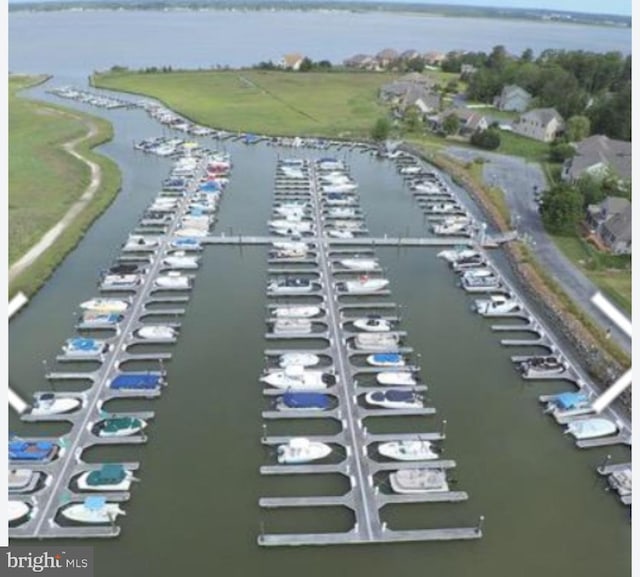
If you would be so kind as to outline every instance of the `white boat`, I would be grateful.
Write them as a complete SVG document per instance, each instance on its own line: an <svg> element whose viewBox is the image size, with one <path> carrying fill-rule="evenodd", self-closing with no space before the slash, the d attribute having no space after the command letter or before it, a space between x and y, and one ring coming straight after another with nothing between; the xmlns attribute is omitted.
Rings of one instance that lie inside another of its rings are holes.
<svg viewBox="0 0 640 577"><path fill-rule="evenodd" d="M474 303L474 308L477 313L483 316L488 316L513 313L521 311L522 308L518 300L505 295L491 295L489 298L476 300Z"/></svg>
<svg viewBox="0 0 640 577"><path fill-rule="evenodd" d="M273 334L310 334L312 331L312 324L310 320L303 318L282 318L274 321L273 326Z"/></svg>
<svg viewBox="0 0 640 577"><path fill-rule="evenodd" d="M446 219L439 223L433 225L433 232L438 235L459 235L466 234L471 223L470 219L467 217L452 217Z"/></svg>
<svg viewBox="0 0 640 577"><path fill-rule="evenodd" d="M141 235L130 235L125 245L124 246L124 250L137 250L143 248L152 248L158 246L158 239L153 237L149 237Z"/></svg>
<svg viewBox="0 0 640 577"><path fill-rule="evenodd" d="M279 366L284 368L297 365L305 367L317 365L320 361L320 357L318 355L310 353L296 353L293 352L280 355L279 360Z"/></svg>
<svg viewBox="0 0 640 577"><path fill-rule="evenodd" d="M176 336L176 330L172 327L164 325L150 325L148 326L144 326L136 331L137 336L143 339L154 340L173 340Z"/></svg>
<svg viewBox="0 0 640 577"><path fill-rule="evenodd" d="M57 396L53 393L42 393L36 397L30 414L34 416L41 416L61 414L71 412L79 408L82 404L80 398L72 397Z"/></svg>
<svg viewBox="0 0 640 577"><path fill-rule="evenodd" d="M141 275L135 274L125 274L121 275L117 274L111 274L103 276L101 286L103 289L110 288L114 289L133 286L136 286L140 283Z"/></svg>
<svg viewBox="0 0 640 577"><path fill-rule="evenodd" d="M443 469L431 468L418 468L414 469L403 469L390 474L389 479L392 490L397 493L404 494L439 492L447 492L449 489L446 477L446 473Z"/></svg>
<svg viewBox="0 0 640 577"><path fill-rule="evenodd" d="M410 166L405 166L399 169L399 173L402 175L414 175L418 174L422 171L422 167L421 167L417 165L408 165Z"/></svg>
<svg viewBox="0 0 640 577"><path fill-rule="evenodd" d="M473 258L480 255L480 253L474 250L470 249L445 249L447 250L440 251L437 255L438 258L442 258L450 263L455 263L460 260L471 258Z"/></svg>
<svg viewBox="0 0 640 577"><path fill-rule="evenodd" d="M389 385L412 386L417 384L417 381L414 375L411 371L383 371L376 374L376 381L382 385Z"/></svg>
<svg viewBox="0 0 640 577"><path fill-rule="evenodd" d="M626 468L615 471L610 474L608 478L608 483L612 489L616 490L621 497L627 496L632 494L632 471L631 467L626 467Z"/></svg>
<svg viewBox="0 0 640 577"><path fill-rule="evenodd" d="M291 365L282 370L276 370L262 377L260 380L272 386L280 389L303 390L312 390L323 389L336 384L336 376L319 370L306 370L305 367L298 365Z"/></svg>
<svg viewBox="0 0 640 577"><path fill-rule="evenodd" d="M125 312L129 306L128 302L119 299L97 298L79 304L81 309L108 313L113 312Z"/></svg>
<svg viewBox="0 0 640 577"><path fill-rule="evenodd" d="M314 284L307 278L289 277L288 278L273 280L269 282L267 288L268 292L275 294L295 294L302 293L302 294L310 292L314 289Z"/></svg>
<svg viewBox="0 0 640 577"><path fill-rule="evenodd" d="M346 230L333 229L327 230L327 234L332 237L340 239L350 239L355 237L352 231Z"/></svg>
<svg viewBox="0 0 640 577"><path fill-rule="evenodd" d="M615 423L605 418L589 418L587 419L574 421L568 424L565 433L573 435L577 440L585 439L589 439L611 435L617 432L618 429Z"/></svg>
<svg viewBox="0 0 640 577"><path fill-rule="evenodd" d="M332 226L334 230L348 230L354 232L360 232L364 231L364 224L360 221L352 220L348 220L334 219L332 222L328 223Z"/></svg>
<svg viewBox="0 0 640 577"><path fill-rule="evenodd" d="M358 214L355 209L350 207L337 207L333 208L329 208L327 212L327 216L335 218L345 218L354 217Z"/></svg>
<svg viewBox="0 0 640 577"><path fill-rule="evenodd" d="M387 390L385 391L371 391L365 394L365 399L367 403L374 406L378 406L389 409L415 409L424 408L422 396L409 391Z"/></svg>
<svg viewBox="0 0 640 577"><path fill-rule="evenodd" d="M77 485L79 490L86 491L128 491L132 482L136 480L131 471L127 470L120 464L105 464L100 469L86 472L81 474L77 479Z"/></svg>
<svg viewBox="0 0 640 577"><path fill-rule="evenodd" d="M352 258L348 259L343 259L338 261L341 265L347 268L352 270L363 271L373 271L379 268L378 260L373 259L361 258Z"/></svg>
<svg viewBox="0 0 640 577"><path fill-rule="evenodd" d="M404 440L400 441L393 441L379 444L377 450L384 457L400 461L417 461L438 459L439 455L433 451L433 446L430 441L422 440Z"/></svg>
<svg viewBox="0 0 640 577"><path fill-rule="evenodd" d="M377 278L370 278L366 276L363 276L356 280L345 281L344 286L346 291L353 294L375 292L384 289L389 283L389 279Z"/></svg>
<svg viewBox="0 0 640 577"><path fill-rule="evenodd" d="M199 267L199 260L197 256L186 256L184 251L178 251L172 255L168 256L163 259L163 264L171 268L176 269L195 269ZM178 255L178 252L183 253Z"/></svg>
<svg viewBox="0 0 640 577"><path fill-rule="evenodd" d="M34 485L35 478L41 476L40 472L29 469L8 469L8 489L10 493L18 493L25 492L29 487Z"/></svg>
<svg viewBox="0 0 640 577"><path fill-rule="evenodd" d="M357 349L361 349L379 351L389 351L397 348L400 338L397 333L388 332L386 333L363 333L357 334L354 338L354 344Z"/></svg>
<svg viewBox="0 0 640 577"><path fill-rule="evenodd" d="M185 228L181 228L175 231L175 236L183 238L203 238L209 235L208 230L190 227Z"/></svg>
<svg viewBox="0 0 640 577"><path fill-rule="evenodd" d="M31 512L31 507L29 504L22 501L14 500L9 500L8 503L7 515L7 519L9 523L17 523L22 520L26 520Z"/></svg>
<svg viewBox="0 0 640 577"><path fill-rule="evenodd" d="M286 242L288 241L279 242L281 241L276 241L272 243L273 248L277 250L290 250L298 252L302 251L307 252L309 247L306 243L302 242L292 241Z"/></svg>
<svg viewBox="0 0 640 577"><path fill-rule="evenodd" d="M373 317L367 317L354 320L353 323L354 327L360 330L368 332L387 332L391 330L391 326L390 322L384 319Z"/></svg>
<svg viewBox="0 0 640 577"><path fill-rule="evenodd" d="M462 209L457 203L453 202L441 202L439 203L434 203L429 205L425 208L425 212L429 214L449 214L461 211Z"/></svg>
<svg viewBox="0 0 640 577"><path fill-rule="evenodd" d="M280 231L285 231L288 233L302 233L311 232L313 229L313 223L309 221L283 219L279 220L273 220L268 223L271 228Z"/></svg>
<svg viewBox="0 0 640 577"><path fill-rule="evenodd" d="M289 306L279 306L273 310L273 315L278 318L310 318L320 314L322 309L320 307L309 305L297 306L291 305Z"/></svg>
<svg viewBox="0 0 640 577"><path fill-rule="evenodd" d="M93 524L110 524L116 519L118 515L125 515L125 512L120 508L118 503L108 503L105 497L88 497L84 502L71 505L61 510L61 515L70 520L82 523Z"/></svg>
<svg viewBox="0 0 640 577"><path fill-rule="evenodd" d="M329 184L321 185L322 191L326 193L346 193L354 191L358 188L358 184L351 182L342 182L334 184Z"/></svg>
<svg viewBox="0 0 640 577"><path fill-rule="evenodd" d="M158 287L176 289L189 289L191 284L189 277L183 275L176 271L171 271L166 274L160 275L155 279L154 284Z"/></svg>
<svg viewBox="0 0 640 577"><path fill-rule="evenodd" d="M322 459L328 456L332 450L330 446L324 443L310 440L304 437L291 438L286 444L279 445L277 449L277 458L279 463L286 464L292 464L305 463Z"/></svg>

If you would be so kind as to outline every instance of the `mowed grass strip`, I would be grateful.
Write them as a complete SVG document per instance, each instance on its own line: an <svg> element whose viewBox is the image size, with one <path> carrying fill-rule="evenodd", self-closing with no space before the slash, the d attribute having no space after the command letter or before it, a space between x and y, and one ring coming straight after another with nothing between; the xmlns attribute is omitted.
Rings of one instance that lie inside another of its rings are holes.
<svg viewBox="0 0 640 577"><path fill-rule="evenodd" d="M300 73L246 69L229 71L195 71L160 73L117 72L94 75L95 86L155 97L172 109L197 123L232 131L274 135L303 135L333 137L351 137L367 135L378 117L388 115L388 109L377 101L379 88L400 75L392 73L342 72L320 72Z"/></svg>

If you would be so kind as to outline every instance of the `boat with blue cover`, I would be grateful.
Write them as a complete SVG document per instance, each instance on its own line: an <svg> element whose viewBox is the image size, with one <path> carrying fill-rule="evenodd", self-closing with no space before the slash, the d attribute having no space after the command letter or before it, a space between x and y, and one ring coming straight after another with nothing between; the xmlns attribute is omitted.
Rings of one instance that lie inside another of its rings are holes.
<svg viewBox="0 0 640 577"><path fill-rule="evenodd" d="M61 510L61 515L70 520L82 523L101 524L112 523L118 515L124 515L125 513L117 503L108 503L105 497L101 496L94 496L85 498L84 502L73 504Z"/></svg>
<svg viewBox="0 0 640 577"><path fill-rule="evenodd" d="M196 238L186 237L182 238L178 238L172 241L171 246L177 248L184 250L193 250L197 251L202 250L202 246L200 240Z"/></svg>
<svg viewBox="0 0 640 577"><path fill-rule="evenodd" d="M541 397L541 402L546 402L546 408L544 412L550 414L559 422L573 417L595 413L589 396L581 392L567 392L554 395Z"/></svg>
<svg viewBox="0 0 640 577"><path fill-rule="evenodd" d="M293 410L326 410L330 408L330 397L324 394L305 392L288 392L276 399L276 409L280 411Z"/></svg>
<svg viewBox="0 0 640 577"><path fill-rule="evenodd" d="M108 350L109 346L105 341L95 339L78 337L74 338L68 339L62 349L65 355L69 357L93 357L102 354Z"/></svg>
<svg viewBox="0 0 640 577"><path fill-rule="evenodd" d="M388 391L376 391L370 392L365 395L365 399L368 404L391 409L402 409L404 408L415 409L423 407L423 401L422 396L410 391L386 390Z"/></svg>
<svg viewBox="0 0 640 577"><path fill-rule="evenodd" d="M126 470L122 464L103 464L100 469L86 472L80 475L77 480L77 485L80 490L87 491L128 491L132 481L135 480L131 471Z"/></svg>
<svg viewBox="0 0 640 577"><path fill-rule="evenodd" d="M127 373L118 375L111 381L110 386L111 389L120 390L155 390L160 388L164 383L163 375L143 372L141 373Z"/></svg>
<svg viewBox="0 0 640 577"><path fill-rule="evenodd" d="M366 357L367 363L373 366L388 367L396 367L405 366L406 363L404 358L401 354L397 353L377 353L370 355Z"/></svg>
<svg viewBox="0 0 640 577"><path fill-rule="evenodd" d="M53 459L59 451L59 445L50 441L35 441L9 440L9 461L14 462L28 461L31 462L47 462Z"/></svg>

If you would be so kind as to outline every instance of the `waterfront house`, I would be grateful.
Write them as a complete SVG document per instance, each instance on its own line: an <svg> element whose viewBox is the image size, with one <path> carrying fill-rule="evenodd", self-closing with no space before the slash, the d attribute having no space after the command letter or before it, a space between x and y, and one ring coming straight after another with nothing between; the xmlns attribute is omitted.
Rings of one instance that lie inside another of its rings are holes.
<svg viewBox="0 0 640 577"><path fill-rule="evenodd" d="M500 94L494 100L494 105L498 110L523 112L527 109L532 97L526 90L516 85L505 85Z"/></svg>
<svg viewBox="0 0 640 577"><path fill-rule="evenodd" d="M607 197L603 202L588 207L586 220L588 227L596 233L605 245L615 254L631 254L631 204L627 199L618 197Z"/></svg>
<svg viewBox="0 0 640 577"><path fill-rule="evenodd" d="M440 67L442 63L446 58L445 53L432 51L425 53L422 57L427 65L432 66Z"/></svg>
<svg viewBox="0 0 640 577"><path fill-rule="evenodd" d="M393 63L398 60L399 54L396 50L389 48L385 48L376 54L375 59L381 68L386 68Z"/></svg>
<svg viewBox="0 0 640 577"><path fill-rule="evenodd" d="M430 118L433 127L436 131L441 130L444 122L447 117L453 114L460 120L459 135L469 135L477 131L486 130L489 126L489 120L483 115L470 109L462 108L449 108L435 117Z"/></svg>
<svg viewBox="0 0 640 577"><path fill-rule="evenodd" d="M564 163L562 178L573 183L586 173L597 178L603 177L610 171L616 175L620 180L630 182L631 178L631 142L611 139L604 135L593 135L583 140L576 145L576 154Z"/></svg>
<svg viewBox="0 0 640 577"><path fill-rule="evenodd" d="M375 70L377 67L377 62L373 56L365 54L357 54L343 61L344 66L348 68L352 68L368 70Z"/></svg>
<svg viewBox="0 0 640 577"><path fill-rule="evenodd" d="M295 71L299 70L301 64L304 59L304 55L297 53L291 53L289 54L285 54L281 59L278 64L281 68Z"/></svg>
<svg viewBox="0 0 640 577"><path fill-rule="evenodd" d="M529 138L544 142L552 142L556 137L564 128L564 122L560 114L553 108L541 108L531 110L521 115L513 124L513 132Z"/></svg>
<svg viewBox="0 0 640 577"><path fill-rule="evenodd" d="M468 64L462 64L461 67L460 72L460 76L463 77L468 77L476 73L478 69L474 65Z"/></svg>
<svg viewBox="0 0 640 577"><path fill-rule="evenodd" d="M405 95L399 105L399 109L403 114L409 107L414 106L420 111L423 116L436 112L440 109L441 101L440 95L436 93L427 91L424 87L415 84Z"/></svg>

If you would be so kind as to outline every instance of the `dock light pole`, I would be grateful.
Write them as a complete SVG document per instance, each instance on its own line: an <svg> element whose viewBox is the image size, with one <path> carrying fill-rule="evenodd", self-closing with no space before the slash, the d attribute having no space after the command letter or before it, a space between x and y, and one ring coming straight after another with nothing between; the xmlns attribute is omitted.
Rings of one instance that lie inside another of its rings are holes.
<svg viewBox="0 0 640 577"><path fill-rule="evenodd" d="M476 533L481 534L484 523L485 518L484 515L480 515L477 527L476 528Z"/></svg>
<svg viewBox="0 0 640 577"><path fill-rule="evenodd" d="M441 434L443 438L447 435L445 434L446 432L447 421L445 418L442 422L441 433Z"/></svg>
<svg viewBox="0 0 640 577"><path fill-rule="evenodd" d="M266 423L263 423L262 426L262 432L263 432L262 436L262 440L265 441L267 440L267 427Z"/></svg>

